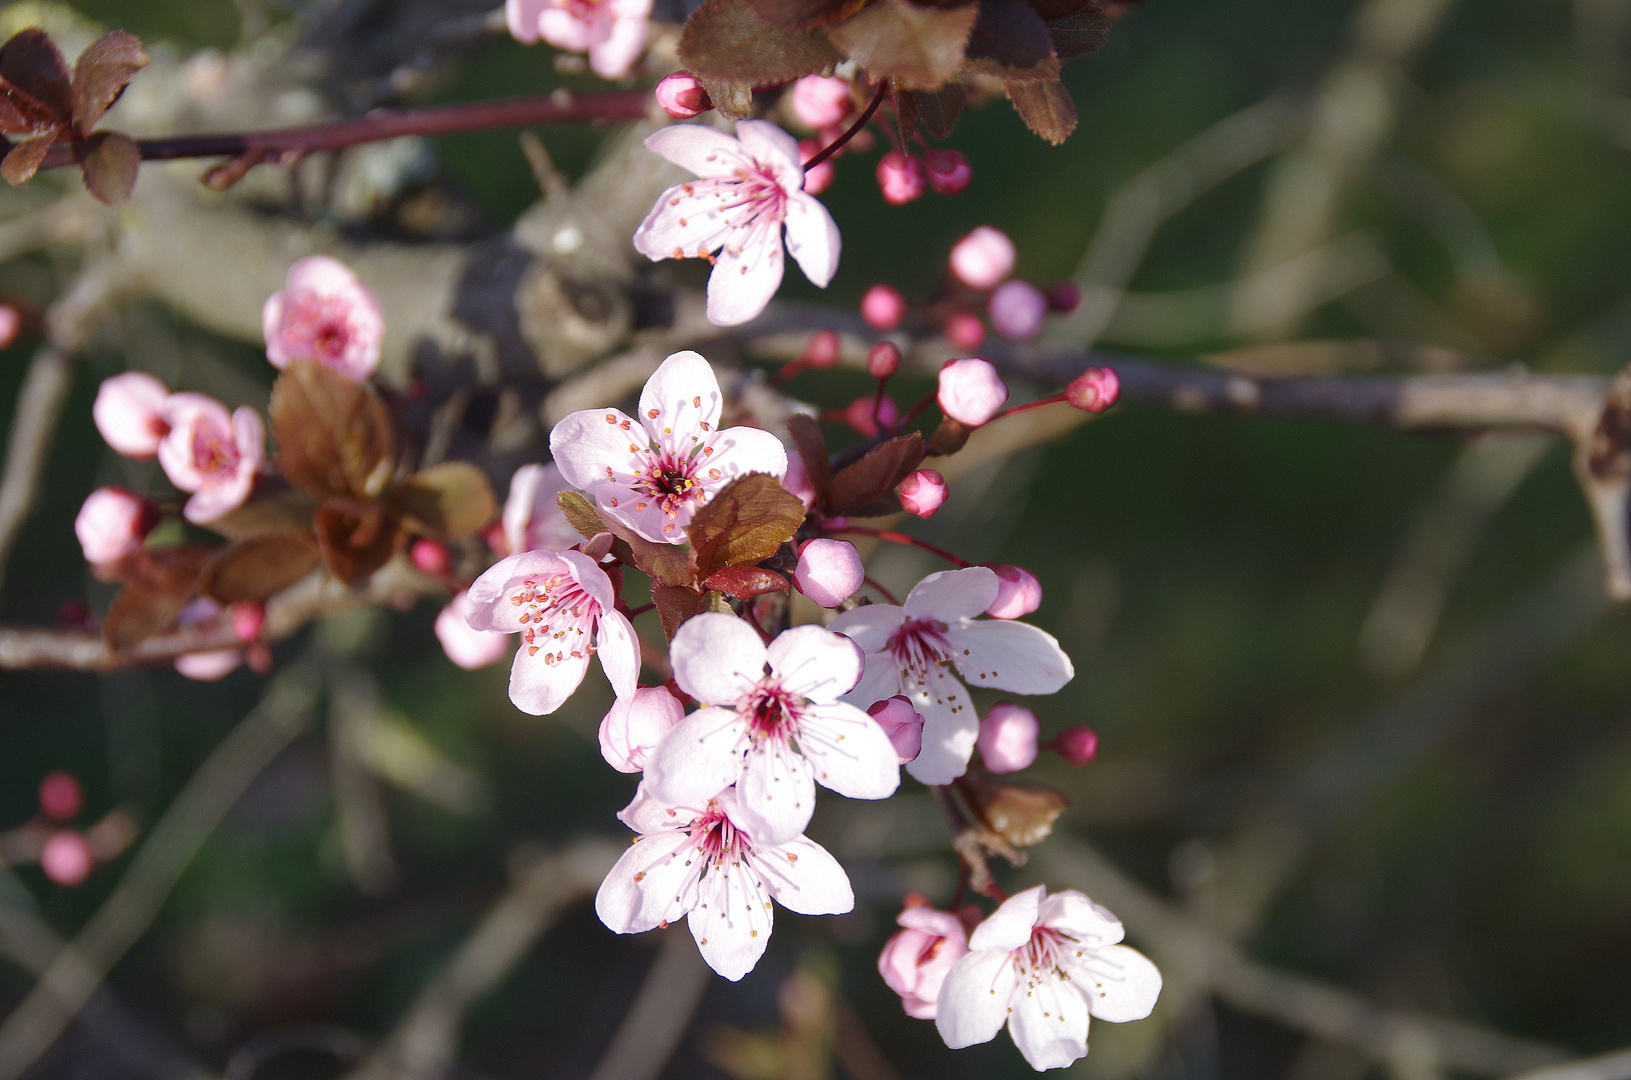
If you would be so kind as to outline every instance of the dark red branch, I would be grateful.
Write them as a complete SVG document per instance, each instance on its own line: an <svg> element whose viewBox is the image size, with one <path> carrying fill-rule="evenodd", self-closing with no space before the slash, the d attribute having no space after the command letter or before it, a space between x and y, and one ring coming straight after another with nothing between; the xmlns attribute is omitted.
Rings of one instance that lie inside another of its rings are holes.
<svg viewBox="0 0 1631 1080"><path fill-rule="evenodd" d="M854 124L831 143L802 164L806 171L824 162L856 136L867 124L879 108L885 96L888 84L883 82L879 87L871 102Z"/></svg>
<svg viewBox="0 0 1631 1080"><path fill-rule="evenodd" d="M860 526L848 525L842 528L831 530L835 534L849 534L866 536L903 545L916 547L929 552L947 561L960 568L967 568L973 564L936 546L911 536L891 530L883 530Z"/></svg>

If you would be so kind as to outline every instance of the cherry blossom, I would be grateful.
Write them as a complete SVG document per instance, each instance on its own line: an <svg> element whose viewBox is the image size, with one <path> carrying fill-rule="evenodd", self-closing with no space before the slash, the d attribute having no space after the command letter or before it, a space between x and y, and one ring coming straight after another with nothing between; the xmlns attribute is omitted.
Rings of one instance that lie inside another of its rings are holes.
<svg viewBox="0 0 1631 1080"><path fill-rule="evenodd" d="M904 1011L915 1019L935 1019L937 1004L946 975L968 951L966 931L960 919L954 914L932 908L920 895L907 896L904 908L895 920L903 929L888 940L879 956L878 969L887 985L901 996Z"/></svg>
<svg viewBox="0 0 1631 1080"><path fill-rule="evenodd" d="M38 789L38 798L41 811L52 822L65 823L78 816L84 805L83 787L74 775L61 770L54 770L43 777Z"/></svg>
<svg viewBox="0 0 1631 1080"><path fill-rule="evenodd" d="M959 1048L991 1040L1004 1024L1026 1061L1037 1070L1066 1067L1086 1054L1089 1016L1113 1022L1138 1020L1150 1015L1162 986L1160 972L1144 955L1122 944L1123 926L1112 914L1074 889L1047 895L1045 886L1036 886L1007 900L969 935L969 951L945 977L938 999L937 1027L949 1048Z"/></svg>
<svg viewBox="0 0 1631 1080"><path fill-rule="evenodd" d="M1014 278L998 286L988 299L988 314L992 327L999 335L1014 341L1030 341L1040 334L1048 309L1047 299L1040 290L1022 279Z"/></svg>
<svg viewBox="0 0 1631 1080"><path fill-rule="evenodd" d="M819 538L805 541L799 550L799 559L793 574L793 581L798 590L822 607L836 608L857 591L863 582L865 573L861 558L855 547L846 541Z"/></svg>
<svg viewBox="0 0 1631 1080"><path fill-rule="evenodd" d="M992 364L980 357L946 361L938 375L937 402L946 415L970 427L978 427L990 421L1002 408L1009 396L1009 391Z"/></svg>
<svg viewBox="0 0 1631 1080"><path fill-rule="evenodd" d="M590 655L598 653L603 670L618 698L634 692L639 668L638 643L628 619L614 608L615 597L610 579L588 556L576 551L535 550L503 558L480 576L468 589L469 625L476 630L520 633L523 639L512 664L509 699L522 711L535 715L551 714L578 688L587 670Z"/></svg>
<svg viewBox="0 0 1631 1080"><path fill-rule="evenodd" d="M1000 702L992 707L980 724L977 745L986 768L995 773L1007 773L1022 770L1034 763L1038 753L1039 721L1032 711L1008 702Z"/></svg>
<svg viewBox="0 0 1631 1080"><path fill-rule="evenodd" d="M96 565L112 563L142 550L146 536L159 521L158 509L146 500L121 487L98 488L88 496L75 520L74 529L87 562Z"/></svg>
<svg viewBox="0 0 1631 1080"><path fill-rule="evenodd" d="M715 325L728 326L746 322L759 314L779 287L784 272L782 230L786 228L786 248L814 284L825 288L837 267L841 244L838 228L824 207L804 190L805 177L797 141L769 121L743 120L736 125L737 138L703 124L682 124L663 128L646 139L645 146L700 178L666 190L634 235L634 246L650 259L709 258L718 250L708 285L706 316Z"/></svg>
<svg viewBox="0 0 1631 1080"><path fill-rule="evenodd" d="M928 185L937 193L943 195L955 195L967 188L973 177L972 165L964 154L954 149L937 149L928 151L925 155Z"/></svg>
<svg viewBox="0 0 1631 1080"><path fill-rule="evenodd" d="M1062 732L1052 741L1051 746L1069 764L1080 767L1092 762L1096 757L1099 741L1097 733L1091 728L1085 725L1075 725Z"/></svg>
<svg viewBox="0 0 1631 1080"><path fill-rule="evenodd" d="M687 351L670 355L646 383L639 402L638 421L615 409L584 410L567 415L552 429L551 453L563 476L573 486L591 494L603 515L610 516L650 541L685 544L685 530L695 511L737 476L759 471L781 479L787 468L787 455L781 443L768 432L748 427L717 428L723 399L711 367L699 354Z"/></svg>
<svg viewBox="0 0 1631 1080"><path fill-rule="evenodd" d="M898 494L904 509L921 518L931 518L944 503L948 495L948 487L941 473L932 469L918 469L904 478L898 488Z"/></svg>
<svg viewBox="0 0 1631 1080"><path fill-rule="evenodd" d="M853 91L849 82L843 78L808 75L796 80L790 94L790 108L799 122L812 129L824 129L840 123L854 110Z"/></svg>
<svg viewBox="0 0 1631 1080"><path fill-rule="evenodd" d="M173 485L192 494L183 511L187 520L204 525L219 518L240 506L248 498L264 456L264 426L259 414L245 406L230 413L220 401L198 393L179 393L168 396L160 412L169 429L157 448L159 462Z"/></svg>
<svg viewBox="0 0 1631 1080"><path fill-rule="evenodd" d="M218 681L235 670L244 662L244 654L240 649L229 648L183 654L175 659L174 666L177 672L192 680L205 682Z"/></svg>
<svg viewBox="0 0 1631 1080"><path fill-rule="evenodd" d="M1068 384L1065 393L1066 400L1074 407L1090 413L1102 413L1114 405L1119 395L1119 378L1113 368L1100 367L1088 369Z"/></svg>
<svg viewBox="0 0 1631 1080"><path fill-rule="evenodd" d="M1004 233L990 226L979 226L956 243L949 256L949 267L954 276L969 287L983 291L992 289L1012 273L1016 259L1016 251L1011 239Z"/></svg>
<svg viewBox="0 0 1631 1080"><path fill-rule="evenodd" d="M921 158L896 151L892 151L883 155L876 167L875 175L885 201L893 205L904 205L921 197L926 189L927 174Z"/></svg>
<svg viewBox="0 0 1631 1080"><path fill-rule="evenodd" d="M875 378L884 379L891 377L898 372L901 361L901 352L899 346L887 339L876 343L869 348L867 358L867 372Z"/></svg>
<svg viewBox="0 0 1631 1080"><path fill-rule="evenodd" d="M915 586L902 606L870 604L839 615L830 628L853 639L866 655L866 667L858 684L843 699L863 707L897 694L904 695L925 718L922 753L906 768L925 784L944 784L964 773L980 727L962 680L1021 694L1049 694L1060 690L1074 675L1072 664L1053 637L1040 629L1016 621L976 619L994 601L998 588L996 574L982 566L931 574Z"/></svg>
<svg viewBox="0 0 1631 1080"><path fill-rule="evenodd" d="M74 887L83 883L89 876L95 866L95 856L86 837L77 831L65 829L53 832L45 841L39 855L41 868L50 880L61 886Z"/></svg>
<svg viewBox="0 0 1631 1080"><path fill-rule="evenodd" d="M582 538L566 519L557 502L557 495L572 488L554 462L520 466L513 475L501 518L503 535L510 554L541 549L566 550L580 543Z"/></svg>
<svg viewBox="0 0 1631 1080"><path fill-rule="evenodd" d="M875 329L885 332L895 329L901 324L907 312L907 301L899 290L885 284L878 284L870 287L863 296L860 307L863 319Z"/></svg>
<svg viewBox="0 0 1631 1080"><path fill-rule="evenodd" d="M334 369L356 382L366 381L378 367L385 324L375 297L344 263L326 256L310 256L296 261L289 269L284 290L270 296L263 307L263 329L269 361L280 370L295 360L312 360Z"/></svg>
<svg viewBox="0 0 1631 1080"><path fill-rule="evenodd" d="M738 785L743 801L736 820L761 840L779 841L799 835L808 823L814 807L816 781L849 798L880 799L893 794L899 783L898 755L883 729L861 709L838 700L861 676L861 656L851 640L812 624L780 633L767 647L749 623L728 614L705 612L684 622L669 646L677 685L704 705L674 728L649 758L647 772L652 794L676 804L698 805L725 786Z"/></svg>
<svg viewBox="0 0 1631 1080"><path fill-rule="evenodd" d="M591 69L605 80L619 79L628 74L644 50L652 0L506 0L506 21L512 37L525 44L532 44L541 39L563 51L588 55Z"/></svg>
<svg viewBox="0 0 1631 1080"><path fill-rule="evenodd" d="M596 894L596 912L607 927L618 933L640 933L685 917L706 963L729 981L739 980L756 965L772 932L772 899L794 912L808 915L839 914L852 910L855 898L843 869L826 850L799 834L774 844L759 837L743 824L742 799L734 788L723 790L691 809L653 799L643 784L634 801L617 816L642 836L616 863Z"/></svg>
<svg viewBox="0 0 1631 1080"><path fill-rule="evenodd" d="M603 756L617 771L632 773L643 771L650 752L659 744L664 736L683 719L683 706L666 687L640 687L632 694L617 700L603 719L599 728L599 740Z"/></svg>
<svg viewBox="0 0 1631 1080"><path fill-rule="evenodd" d="M168 388L153 376L140 372L126 372L103 380L93 406L93 418L100 434L115 451L132 458L149 458L155 455L170 426L161 415L164 404L170 395Z"/></svg>
<svg viewBox="0 0 1631 1080"><path fill-rule="evenodd" d="M454 664L466 670L477 670L494 664L506 656L514 645L508 633L473 628L469 622L471 607L468 591L459 591L437 615L433 626L434 632L445 653Z"/></svg>
<svg viewBox="0 0 1631 1080"><path fill-rule="evenodd" d="M944 336L949 343L959 350L968 351L976 349L984 342L986 333L984 325L976 314L965 311L957 311L948 316L943 327Z"/></svg>

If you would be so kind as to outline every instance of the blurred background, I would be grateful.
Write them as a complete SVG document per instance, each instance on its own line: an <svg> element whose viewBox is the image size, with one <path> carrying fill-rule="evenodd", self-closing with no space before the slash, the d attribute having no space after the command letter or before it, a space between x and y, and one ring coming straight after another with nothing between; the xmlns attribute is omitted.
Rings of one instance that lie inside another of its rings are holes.
<svg viewBox="0 0 1631 1080"><path fill-rule="evenodd" d="M1098 761L1076 770L1047 755L1031 772L1073 799L1054 836L1003 883L1082 888L1120 913L1169 978L1152 1020L1095 1027L1073 1077L1302 1079L1495 1075L1631 1043L1631 624L1603 598L1587 514L1562 440L1527 434L1410 435L1313 419L1203 416L1129 405L957 479L945 511L911 530L970 559L1028 566L1046 589L1035 617L1074 657L1078 677L1058 696L1028 701L1051 731L1086 722L1102 736ZM1059 320L1057 339L1275 374L1530 369L1610 375L1631 348L1631 2L1623 0L1146 0L1118 23L1102 53L1066 66L1082 123L1062 148L1041 143L1001 100L970 111L950 142L971 158L976 179L963 195L886 207L871 176L877 152L842 157L825 200L845 234L843 265L825 295L792 274L783 295L850 308L880 280L927 300L953 240L980 223L1009 232L1028 280L1128 291L1110 315ZM499 896L560 844L628 837L613 817L635 786L600 760L594 731L610 697L597 673L557 716L528 718L506 700L506 664L468 674L446 660L430 630L441 601L335 616L275 648L280 668L315 653L347 690L260 773L204 845L89 1011L33 1067L36 1077L338 1077L393 1027ZM912 781L886 805L823 798L811 833L848 866L859 898L854 914L813 920L780 912L767 958L738 985L709 976L663 1077L997 1078L1030 1073L1007 1039L953 1053L881 983L875 959L908 890L948 903L957 867L930 796ZM247 669L201 684L163 667L100 675L13 671L0 675L0 831L35 819L41 778L62 769L84 785L83 829L116 812L142 838L267 685ZM38 506L14 548L0 601L5 624L56 624L67 602L107 603L73 544L72 517L93 485L151 482L102 446L89 413L99 380L131 365L165 373L173 385L263 406L274 373L256 347L212 333L157 302L125 304L79 368ZM85 0L0 10L0 31L48 18L126 28L178 59L246 50L294 66L329 111L357 110L439 21L478 18L489 4L419 0ZM661 953L662 934L616 938L581 899L566 905L515 967L469 1003L454 1076L589 1077ZM397 144L393 181L365 198L267 207L355 239L486 241L501 234L539 195L514 131ZM442 52L400 100L422 105L592 85L551 53L487 33ZM1366 1008L1453 1019L1509 1035L1478 1066L1384 1025L1365 1039L1286 1017L1332 1004L1301 981L1253 987L1234 947L1268 970L1341 989ZM70 889L23 864L1 878L0 901L71 937L107 899L132 859L122 854ZM79 256L51 246L0 265L0 293L49 302ZM569 179L590 167L601 132L550 127L537 133ZM0 1003L10 1009L35 985L16 926L0 935ZM870 385L860 373L805 374L786 389L836 409ZM901 594L937 564L903 548L876 554L872 576ZM0 353L0 400L14 401L29 350ZM771 361L734 349L714 358L773 369ZM0 192L0 215L27 209L17 193Z"/></svg>

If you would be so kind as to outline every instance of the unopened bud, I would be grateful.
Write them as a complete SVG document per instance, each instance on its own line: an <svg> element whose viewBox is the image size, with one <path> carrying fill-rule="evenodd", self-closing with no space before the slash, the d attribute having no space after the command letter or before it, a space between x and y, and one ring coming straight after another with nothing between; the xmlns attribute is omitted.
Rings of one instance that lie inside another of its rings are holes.
<svg viewBox="0 0 1631 1080"><path fill-rule="evenodd" d="M832 330L820 330L813 334L798 360L812 369L823 370L832 368L838 364L841 353L841 346L839 336Z"/></svg>
<svg viewBox="0 0 1631 1080"><path fill-rule="evenodd" d="M921 752L924 719L905 696L897 695L871 705L867 711L884 729L896 751L901 765L916 759Z"/></svg>
<svg viewBox="0 0 1631 1080"><path fill-rule="evenodd" d="M985 341L985 326L977 316L964 310L954 313L947 318L943 328L944 335L949 343L959 350L970 351L976 349Z"/></svg>
<svg viewBox="0 0 1631 1080"><path fill-rule="evenodd" d="M810 195L818 195L830 186L835 176L835 168L831 157L805 169L803 185L803 191ZM806 139L799 142L800 160L809 160L822 150L824 145L820 140Z"/></svg>
<svg viewBox="0 0 1631 1080"><path fill-rule="evenodd" d="M9 348L16 340L23 326L23 316L17 307L11 304L0 303L0 349Z"/></svg>
<svg viewBox="0 0 1631 1080"><path fill-rule="evenodd" d="M711 99L700 79L686 71L678 71L660 80L655 89L655 95L659 105L671 118L678 120L690 119L714 108Z"/></svg>
<svg viewBox="0 0 1631 1080"><path fill-rule="evenodd" d="M89 876L94 866L94 855L86 838L80 833L70 830L61 830L52 834L45 842L40 853L40 865L47 877L56 884L67 887L74 887L83 883Z"/></svg>
<svg viewBox="0 0 1631 1080"><path fill-rule="evenodd" d="M1065 395L1067 402L1076 408L1091 413L1101 413L1113 406L1119 396L1119 379L1114 369L1106 368L1090 368L1066 386Z"/></svg>
<svg viewBox="0 0 1631 1080"><path fill-rule="evenodd" d="M174 662L175 670L185 677L197 681L215 681L223 678L242 664L245 658L241 650L232 648L188 653L177 657Z"/></svg>
<svg viewBox="0 0 1631 1080"><path fill-rule="evenodd" d="M928 151L925 156L928 184L937 193L943 195L954 195L965 189L972 180L972 168L966 156L959 151L952 149L938 149Z"/></svg>
<svg viewBox="0 0 1631 1080"><path fill-rule="evenodd" d="M903 320L907 310L907 303L900 291L888 285L880 284L871 287L863 296L860 307L863 319L874 329L885 332L895 329Z"/></svg>
<svg viewBox="0 0 1631 1080"><path fill-rule="evenodd" d="M797 451L787 454L787 469L782 482L784 488L792 494L799 498L807 511L814 506L819 496L802 456Z"/></svg>
<svg viewBox="0 0 1631 1080"><path fill-rule="evenodd" d="M425 574L432 577L444 577L451 571L451 556L447 548L439 542L426 538L419 538L410 549L410 557L415 567Z"/></svg>
<svg viewBox="0 0 1631 1080"><path fill-rule="evenodd" d="M902 205L914 201L923 195L926 187L926 171L920 158L892 150L881 158L876 169L876 178L886 201L893 205Z"/></svg>
<svg viewBox="0 0 1631 1080"><path fill-rule="evenodd" d="M995 618L1008 619L1019 618L1034 611L1040 606L1042 595L1040 583L1035 575L1020 567L1007 564L984 564L996 574L998 579L998 596L986 610L986 614Z"/></svg>
<svg viewBox="0 0 1631 1080"><path fill-rule="evenodd" d="M229 618L234 634L241 642L254 642L260 635L266 621L266 609L264 603L257 601L239 601L231 604L228 610Z"/></svg>
<svg viewBox="0 0 1631 1080"><path fill-rule="evenodd" d="M158 509L146 500L122 488L110 487L97 489L90 494L76 517L74 527L86 561L94 565L112 563L141 551L148 534L159 520Z"/></svg>
<svg viewBox="0 0 1631 1080"><path fill-rule="evenodd" d="M1055 313L1066 314L1073 312L1081 303L1081 290L1075 283L1066 281L1054 284L1044 290L1049 309Z"/></svg>
<svg viewBox="0 0 1631 1080"><path fill-rule="evenodd" d="M1083 766L1095 760L1099 742L1097 734L1093 729L1085 725L1075 725L1060 733L1052 742L1052 747L1065 761L1074 766Z"/></svg>
<svg viewBox="0 0 1631 1080"><path fill-rule="evenodd" d="M1015 247L1009 237L1001 231L989 226L980 226L957 242L950 253L949 268L956 278L971 288L983 291L992 289L1012 273L1016 259Z"/></svg>
<svg viewBox="0 0 1631 1080"><path fill-rule="evenodd" d="M899 348L894 342L885 340L874 344L868 352L867 365L869 374L878 379L886 379L897 373L901 362L901 353Z"/></svg>
<svg viewBox="0 0 1631 1080"><path fill-rule="evenodd" d="M1028 341L1034 339L1041 331L1048 309L1046 299L1040 291L1024 280L1015 278L1002 283L991 295L988 302L988 315L993 329L1004 338L1015 341Z"/></svg>
<svg viewBox="0 0 1631 1080"><path fill-rule="evenodd" d="M938 471L930 469L920 469L907 476L899 485L899 497L903 507L909 512L921 518L931 518L945 502L948 492L946 481Z"/></svg>
<svg viewBox="0 0 1631 1080"><path fill-rule="evenodd" d="M790 94L790 106L794 116L809 129L821 129L836 125L846 118L854 109L853 93L849 82L841 78L810 75L797 79Z"/></svg>
<svg viewBox="0 0 1631 1080"><path fill-rule="evenodd" d="M899 409L893 399L886 395L880 399L875 395L866 395L851 402L844 412L844 421L849 427L868 438L878 434L881 428L891 428L899 418Z"/></svg>
<svg viewBox="0 0 1631 1080"><path fill-rule="evenodd" d="M943 413L970 427L978 427L988 422L1000 411L1007 400L1009 392L993 365L984 359L968 358L949 361L943 365L939 375L937 401Z"/></svg>
<svg viewBox="0 0 1631 1080"><path fill-rule="evenodd" d="M59 770L46 774L39 786L38 795L41 812L49 820L59 823L65 823L78 816L83 807L83 792L79 781L70 773Z"/></svg>
<svg viewBox="0 0 1631 1080"><path fill-rule="evenodd" d="M823 608L837 608L861 587L865 574L863 563L855 546L845 541L821 538L807 541L800 547L798 562L792 579L799 591Z"/></svg>
<svg viewBox="0 0 1631 1080"><path fill-rule="evenodd" d="M1039 723L1034 713L1027 709L1007 702L1001 702L992 707L980 724L977 746L985 765L991 772L1004 773L1019 771L1030 766L1037 758Z"/></svg>

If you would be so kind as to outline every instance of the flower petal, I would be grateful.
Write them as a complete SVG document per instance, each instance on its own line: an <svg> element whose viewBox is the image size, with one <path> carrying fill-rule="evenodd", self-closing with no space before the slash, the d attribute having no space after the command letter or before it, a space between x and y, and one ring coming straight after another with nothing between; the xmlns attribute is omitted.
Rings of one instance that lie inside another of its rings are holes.
<svg viewBox="0 0 1631 1080"><path fill-rule="evenodd" d="M801 835L783 844L767 847L757 846L750 858L771 896L789 910L806 915L828 915L848 912L854 908L854 895L846 873L836 859L822 847Z"/></svg>
<svg viewBox="0 0 1631 1080"><path fill-rule="evenodd" d="M731 816L756 842L770 844L788 841L800 835L808 825L815 806L815 785L811 763L781 740L768 740L747 752L741 767L741 778L737 782L738 808Z"/></svg>
<svg viewBox="0 0 1631 1080"><path fill-rule="evenodd" d="M639 419L656 442L667 452L684 455L691 451L698 441L705 441L706 433L717 429L723 400L717 379L710 364L695 351L681 351L668 356L645 384L639 400Z"/></svg>
<svg viewBox="0 0 1631 1080"><path fill-rule="evenodd" d="M1073 664L1051 635L1028 624L1007 620L978 620L948 629L945 636L953 646L951 657L965 680L972 685L996 688L1024 694L1053 694L1074 678Z"/></svg>
<svg viewBox="0 0 1631 1080"><path fill-rule="evenodd" d="M900 691L924 718L921 752L906 767L911 775L926 784L944 784L964 773L978 736L979 718L963 686L948 668L937 665L930 669L923 681L913 681L903 684Z"/></svg>
<svg viewBox="0 0 1631 1080"><path fill-rule="evenodd" d="M868 604L838 615L828 627L832 631L843 634L855 641L867 655L866 662L869 675L876 664L889 662L891 658L885 656L880 660L874 657L887 648L889 640L900 628L906 617L903 607L884 604ZM892 690L886 697L896 692Z"/></svg>
<svg viewBox="0 0 1631 1080"><path fill-rule="evenodd" d="M1016 1046L1034 1070L1042 1070L1066 1067L1087 1053L1088 1006L1077 986L1058 972L1037 972L1023 996L1015 994L1013 1010L1008 1019L1008 1030Z"/></svg>
<svg viewBox="0 0 1631 1080"><path fill-rule="evenodd" d="M610 519L622 524L642 537L655 543L683 544L687 540L685 529L694 514L694 504L689 502L677 507L675 516L670 517L662 506L647 494L623 483L604 482L587 488L603 520Z"/></svg>
<svg viewBox="0 0 1631 1080"><path fill-rule="evenodd" d="M546 577L567 572L567 566L557 552L542 549L506 557L491 566L473 582L467 594L468 621L473 629L509 633L520 631L524 627L519 621L520 608L509 603L509 594L526 579Z"/></svg>
<svg viewBox="0 0 1631 1080"><path fill-rule="evenodd" d="M695 887L684 879L698 876L701 866L687 866L686 854L695 849L688 834L676 830L642 837L621 856L603 881L596 895L596 912L607 927L620 934L645 932L665 921L673 921L685 913L685 908L674 912L676 901Z"/></svg>
<svg viewBox="0 0 1631 1080"><path fill-rule="evenodd" d="M614 11L612 20L603 39L591 46L589 51L591 68L600 77L610 80L620 79L629 72L644 50L648 24L644 12L631 18Z"/></svg>
<svg viewBox="0 0 1631 1080"><path fill-rule="evenodd" d="M654 261L671 258L689 258L702 257L722 247L734 228L727 210L736 199L740 185L730 180L697 180L666 189L633 235L633 244L639 252Z"/></svg>
<svg viewBox="0 0 1631 1080"><path fill-rule="evenodd" d="M689 926L704 959L715 972L732 981L738 981L754 967L765 950L772 930L771 900L756 872L744 864L731 865L716 862L704 877L698 890L698 904L690 913Z"/></svg>
<svg viewBox="0 0 1631 1080"><path fill-rule="evenodd" d="M616 610L604 609L600 612L596 639L597 653L604 673L618 699L632 695L637 687L640 664L638 640L628 619Z"/></svg>
<svg viewBox="0 0 1631 1080"><path fill-rule="evenodd" d="M554 425L550 435L551 456L571 487L586 490L612 479L630 479L644 468L645 432L634 420L618 410L609 408L573 412Z"/></svg>
<svg viewBox="0 0 1631 1080"><path fill-rule="evenodd" d="M509 697L517 708L532 715L547 715L553 712L575 692L586 674L589 658L588 651L551 653L546 646L535 653L525 644L515 654L509 685Z"/></svg>
<svg viewBox="0 0 1631 1080"><path fill-rule="evenodd" d="M864 667L864 656L852 639L815 625L804 625L784 631L771 642L766 651L770 667L785 690L818 703L832 703L854 688Z"/></svg>
<svg viewBox="0 0 1631 1080"><path fill-rule="evenodd" d="M1076 890L1066 890L1051 895L1040 905L1038 919L1041 924L1068 936L1078 942L1096 947L1110 945L1121 941L1124 936L1124 929L1121 923L1110 911Z"/></svg>
<svg viewBox="0 0 1631 1080"><path fill-rule="evenodd" d="M823 205L813 197L801 191L789 196L784 224L787 250L798 263L807 278L818 287L825 287L831 280L838 265L841 249L841 235L835 222Z"/></svg>
<svg viewBox="0 0 1631 1080"><path fill-rule="evenodd" d="M969 939L969 948L978 951L994 950L1007 952L1020 948L1029 942L1038 920L1038 912L1047 887L1039 885L1016 894L1005 901L973 931Z"/></svg>
<svg viewBox="0 0 1631 1080"><path fill-rule="evenodd" d="M807 707L801 719L799 748L818 781L830 789L849 798L882 799L892 795L899 787L899 761L897 752L884 729L871 717L853 705L835 703Z"/></svg>
<svg viewBox="0 0 1631 1080"><path fill-rule="evenodd" d="M723 177L733 175L737 170L751 164L749 157L737 139L707 124L674 124L661 129L646 138L645 146L671 162L702 177Z"/></svg>
<svg viewBox="0 0 1631 1080"><path fill-rule="evenodd" d="M701 471L702 483L710 496L732 479L750 473L763 473L782 479L788 465L786 450L778 439L768 431L744 426L733 426L718 432L703 450L707 461Z"/></svg>
<svg viewBox="0 0 1631 1080"><path fill-rule="evenodd" d="M646 782L652 796L669 805L700 809L712 798L737 781L741 774L746 728L739 715L730 709L704 708L693 713L671 730L647 757Z"/></svg>
<svg viewBox="0 0 1631 1080"><path fill-rule="evenodd" d="M955 1049L989 1041L1001 1030L1009 1015L1010 1001L1017 987L1017 974L1009 952L970 952L957 962L945 978L937 1005L936 1026L947 1046Z"/></svg>
<svg viewBox="0 0 1631 1080"><path fill-rule="evenodd" d="M743 150L758 164L773 175L787 192L797 192L802 188L804 172L797 140L774 123L762 120L743 120L736 123L736 135Z"/></svg>
<svg viewBox="0 0 1631 1080"><path fill-rule="evenodd" d="M913 588L904 605L906 616L913 619L931 619L947 622L972 618L983 613L996 599L1000 582L994 572L982 565L934 573L924 578Z"/></svg>
<svg viewBox="0 0 1631 1080"><path fill-rule="evenodd" d="M716 326L735 326L749 321L759 315L779 288L784 272L784 258L780 224L761 217L745 229L733 231L722 248L708 282L706 318Z"/></svg>
<svg viewBox="0 0 1631 1080"><path fill-rule="evenodd" d="M1152 1011L1162 987L1162 977L1155 965L1138 951L1124 945L1114 945L1091 951L1080 961L1074 975L1079 990L1086 996L1092 1015L1111 1022L1126 1022L1146 1018ZM1086 973L1092 973L1090 982Z"/></svg>
<svg viewBox="0 0 1631 1080"><path fill-rule="evenodd" d="M670 653L676 681L683 690L701 703L712 705L733 705L753 689L765 673L766 647L756 631L743 619L717 612L704 612L683 623L671 642Z"/></svg>

